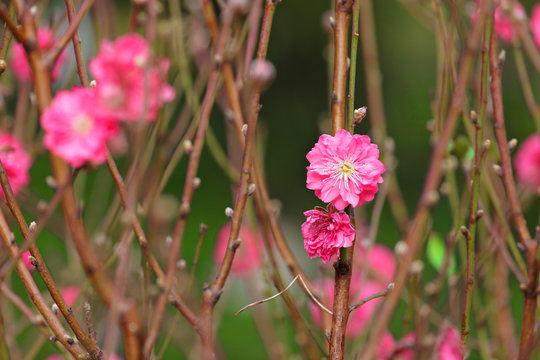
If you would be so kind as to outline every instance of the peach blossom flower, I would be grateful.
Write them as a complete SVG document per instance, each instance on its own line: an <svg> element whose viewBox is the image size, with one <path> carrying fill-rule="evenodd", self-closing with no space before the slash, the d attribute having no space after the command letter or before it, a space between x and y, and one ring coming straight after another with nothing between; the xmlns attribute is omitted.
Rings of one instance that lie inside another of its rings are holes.
<svg viewBox="0 0 540 360"><path fill-rule="evenodd" d="M441 335L438 341L437 350L438 360L462 360L464 357L463 350L460 338L460 334L456 328L452 326L447 326Z"/></svg>
<svg viewBox="0 0 540 360"><path fill-rule="evenodd" d="M329 262L333 256L338 255L340 247L348 247L352 246L355 234L355 229L351 226L349 216L343 212L337 212L331 203L327 210L320 207L304 212L307 219L302 225L302 235L304 239L304 246L310 258L319 256L323 262Z"/></svg>
<svg viewBox="0 0 540 360"><path fill-rule="evenodd" d="M109 116L114 116L126 121L139 121L145 113L145 107L147 107L148 120L154 121L159 107L173 99L175 95L174 89L163 80L169 68L169 61L163 58L157 59L155 64L150 63L150 51L145 39L137 34L126 34L113 42L105 41L101 43L99 53L89 64L89 68L97 83L100 111ZM145 100L145 92L148 96Z"/></svg>
<svg viewBox="0 0 540 360"><path fill-rule="evenodd" d="M246 276L251 272L261 267L261 255L258 247L262 244L262 240L260 234L256 235L247 225L242 225L240 229L238 237L241 241L240 246L237 248L231 270L240 276ZM229 222L221 227L216 236L216 243L214 251L214 260L216 264L220 264L222 261L227 248L228 241L231 228L231 223Z"/></svg>
<svg viewBox="0 0 540 360"><path fill-rule="evenodd" d="M379 152L377 145L371 143L368 135L352 135L345 130L341 129L333 136L325 134L321 136L311 151L306 156L310 163L307 169L307 188L315 191L315 195L325 202L331 202L338 210L342 210L349 204L354 207L362 205L366 201L371 201L378 190L378 184L383 182L382 174L385 170L385 166L378 160Z"/></svg>
<svg viewBox="0 0 540 360"><path fill-rule="evenodd" d="M30 181L29 170L32 163L32 159L24 149L22 142L7 132L0 131L0 159L6 172L9 181L14 194L16 195L20 189L27 185ZM0 186L0 197L5 199L5 194Z"/></svg>
<svg viewBox="0 0 540 360"><path fill-rule="evenodd" d="M22 44L18 43L14 43L12 47L12 56L11 67L18 81L28 81L32 79L32 75L30 67L28 63L25 51ZM42 28L38 30L37 38L39 47L43 51L47 51L54 47L55 43L54 35L51 29L47 28ZM51 80L55 81L60 74L61 69L67 58L65 51L61 53L53 67L51 74Z"/></svg>
<svg viewBox="0 0 540 360"><path fill-rule="evenodd" d="M532 10L532 11L529 24L535 43L538 48L540 48L540 4L535 4Z"/></svg>
<svg viewBox="0 0 540 360"><path fill-rule="evenodd" d="M115 118L96 112L97 94L95 88L87 88L77 87L70 91L61 91L57 93L50 107L42 114L41 124L45 132L44 146L56 155L62 158L74 167L79 167L88 162L99 164L106 160L106 143L108 139L118 133L119 127Z"/></svg>
<svg viewBox="0 0 540 360"><path fill-rule="evenodd" d="M514 165L518 181L527 187L534 189L540 185L540 135L535 133L529 136L521 145L514 158Z"/></svg>

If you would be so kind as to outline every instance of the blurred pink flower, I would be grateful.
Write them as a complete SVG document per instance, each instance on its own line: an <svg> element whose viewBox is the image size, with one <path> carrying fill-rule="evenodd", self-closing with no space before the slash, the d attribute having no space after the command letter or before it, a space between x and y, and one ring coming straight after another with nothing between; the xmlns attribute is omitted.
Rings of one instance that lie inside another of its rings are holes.
<svg viewBox="0 0 540 360"><path fill-rule="evenodd" d="M71 307L75 302L80 293L80 288L77 286L68 286L70 287L66 287L61 290L61 294L68 307Z"/></svg>
<svg viewBox="0 0 540 360"><path fill-rule="evenodd" d="M534 4L532 11L529 24L535 43L538 48L540 48L540 4L536 4L535 6Z"/></svg>
<svg viewBox="0 0 540 360"><path fill-rule="evenodd" d="M379 244L375 244L369 249L359 246L355 253L357 259L355 260L354 264L356 265L355 274L360 272L363 267L367 265L369 272L375 275L375 280L376 280L386 285L393 280L396 266L396 263L393 251L385 245Z"/></svg>
<svg viewBox="0 0 540 360"><path fill-rule="evenodd" d="M22 142L7 132L0 131L0 160L1 160L14 194L16 195L20 189L27 185L30 181L29 170L32 163L32 159L24 149ZM0 186L0 197L5 199L5 194Z"/></svg>
<svg viewBox="0 0 540 360"><path fill-rule="evenodd" d="M460 334L456 328L452 326L447 326L441 335L438 341L437 350L438 360L462 360L464 357L463 351L460 338Z"/></svg>
<svg viewBox="0 0 540 360"><path fill-rule="evenodd" d="M231 270L240 276L244 276L261 267L261 257L259 248L262 244L261 234L255 235L248 225L242 225L240 229L238 237L241 241L240 245L236 251ZM216 244L214 250L214 260L216 264L220 264L222 261L226 251L231 228L231 223L229 222L221 227L216 236Z"/></svg>
<svg viewBox="0 0 540 360"><path fill-rule="evenodd" d="M28 63L25 51L22 44L18 43L14 43L12 47L12 56L11 67L18 81L28 81L32 79L32 75L30 67ZM54 35L51 29L47 28L42 28L38 30L37 38L38 36L38 45L42 51L47 51L54 47L55 43ZM61 68L68 58L64 50L57 60L53 67L51 75L51 80L54 81L58 78Z"/></svg>
<svg viewBox="0 0 540 360"><path fill-rule="evenodd" d="M22 258L23 262L27 268L27 269L31 270L35 270L35 269L34 265L32 265L29 259L29 258L31 255L30 251L27 251L22 254Z"/></svg>
<svg viewBox="0 0 540 360"><path fill-rule="evenodd" d="M307 188L315 191L315 195L325 202L331 202L339 210L343 210L347 205L360 206L366 201L371 201L378 190L378 184L383 182L382 174L385 170L385 166L378 160L379 152L377 145L371 143L368 135L351 135L348 131L341 129L333 136L325 134L321 136L311 151L306 156L310 163L307 169Z"/></svg>
<svg viewBox="0 0 540 360"><path fill-rule="evenodd" d="M354 337L360 335L367 325L381 298L377 298L366 303L354 310L349 317L346 333L347 337ZM364 282L364 285L360 288L360 283L353 277L350 290L350 303L351 305L376 293L382 290L379 284L369 281ZM315 281L316 288L323 290L325 295L329 302L331 311L333 305L334 289L334 283L330 278L320 279ZM317 327L322 327L322 321L321 312L324 311L311 301L308 307L314 323Z"/></svg>
<svg viewBox="0 0 540 360"><path fill-rule="evenodd" d="M415 334L411 333L406 336L400 341L396 342L390 332L385 332L381 337L379 345L376 352L376 360L412 360L414 354L412 350L415 340Z"/></svg>
<svg viewBox="0 0 540 360"><path fill-rule="evenodd" d="M105 41L101 43L99 53L89 64L89 68L97 83L96 87L98 91L100 110L104 114L117 117L126 121L136 121L142 119L147 104L148 120L154 121L159 107L173 99L175 95L174 89L163 80L169 68L169 61L164 58L156 59L155 65L150 63L150 51L146 40L137 34L126 34L113 42ZM145 93L149 95L145 100Z"/></svg>
<svg viewBox="0 0 540 360"><path fill-rule="evenodd" d="M394 338L390 332L386 331L387 332L383 333L379 341L379 344L376 351L376 360L385 360L390 359L393 353L395 344Z"/></svg>
<svg viewBox="0 0 540 360"><path fill-rule="evenodd" d="M534 189L540 185L540 135L535 133L529 136L521 145L514 158L514 165L518 181L529 188Z"/></svg>
<svg viewBox="0 0 540 360"><path fill-rule="evenodd" d="M307 219L302 225L302 235L304 239L304 246L310 258L319 256L323 262L329 262L333 256L337 255L341 247L348 247L352 246L355 234L355 229L351 226L349 216L343 212L337 212L331 203L326 210L320 207L304 212Z"/></svg>
<svg viewBox="0 0 540 360"><path fill-rule="evenodd" d="M44 146L56 155L62 158L74 167L80 167L89 161L98 164L103 163L106 159L106 143L108 139L118 133L119 127L115 118L96 112L97 94L95 88L88 88L76 87L70 91L59 91L53 100L51 105L43 114L41 118L41 125L45 132Z"/></svg>
<svg viewBox="0 0 540 360"><path fill-rule="evenodd" d="M509 43L513 42L514 30L513 21L511 15L506 9L509 9L511 4L508 0L502 0L495 10L495 32L500 39L504 42ZM522 4L517 1L513 1L513 15L518 22L526 19L526 12ZM476 0L477 5L477 9L473 15L471 20L474 24L478 16L480 0Z"/></svg>

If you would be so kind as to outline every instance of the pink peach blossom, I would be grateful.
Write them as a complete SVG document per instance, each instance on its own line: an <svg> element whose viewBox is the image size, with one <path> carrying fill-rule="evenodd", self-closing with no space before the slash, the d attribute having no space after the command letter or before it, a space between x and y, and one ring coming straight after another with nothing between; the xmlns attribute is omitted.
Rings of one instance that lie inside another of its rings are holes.
<svg viewBox="0 0 540 360"><path fill-rule="evenodd" d="M24 149L22 142L7 132L0 131L0 159L6 172L10 184L14 194L16 195L20 190L30 182L29 170L32 163L32 159ZM0 197L5 199L5 194L0 186Z"/></svg>
<svg viewBox="0 0 540 360"><path fill-rule="evenodd" d="M345 130L341 129L333 136L325 134L321 136L311 151L306 156L310 163L307 169L307 188L315 191L315 195L325 202L332 202L336 209L343 210L347 205L360 206L366 201L372 201L378 189L378 184L383 182L382 174L385 170L385 166L378 160L379 152L377 145L371 143L368 135L352 135Z"/></svg>
<svg viewBox="0 0 540 360"><path fill-rule="evenodd" d="M538 48L540 48L540 4L537 4L533 6L529 24L535 43Z"/></svg>
<svg viewBox="0 0 540 360"><path fill-rule="evenodd" d="M27 251L22 254L22 258L23 262L27 268L27 269L31 270L35 270L35 269L34 265L32 265L29 258L31 255L30 251Z"/></svg>
<svg viewBox="0 0 540 360"><path fill-rule="evenodd" d="M375 275L375 280L377 280L384 284L390 283L393 279L396 266L396 263L393 251L385 245L379 244L375 244L369 249L360 246L355 252L356 258L354 263L357 267L356 271L359 271L367 265L368 271Z"/></svg>
<svg viewBox="0 0 540 360"><path fill-rule="evenodd" d="M97 83L98 96L101 113L111 116L114 116L126 121L137 121L143 117L147 107L148 120L154 121L159 107L173 99L175 95L174 89L163 80L169 68L169 61L163 58L157 59L155 63L150 63L150 50L146 40L137 34L127 34L113 42L103 41L100 46L100 50L96 57L89 64L89 68Z"/></svg>
<svg viewBox="0 0 540 360"><path fill-rule="evenodd" d="M14 43L12 47L12 56L11 67L18 81L28 81L32 79L32 73L28 63L25 51L22 44L18 43ZM39 48L43 51L47 51L54 47L55 43L54 35L51 29L47 28L40 28L37 35ZM67 58L65 51L61 53L53 67L51 74L51 80L55 81L59 76L61 69Z"/></svg>
<svg viewBox="0 0 540 360"><path fill-rule="evenodd" d="M304 246L310 258L319 256L323 262L329 262L333 256L337 255L341 247L348 247L352 246L355 234L355 229L351 226L349 216L345 213L336 211L334 207L330 204L328 210L318 207L313 210L303 212L307 219L302 225L302 235L304 239Z"/></svg>
<svg viewBox="0 0 540 360"><path fill-rule="evenodd" d="M540 135L534 134L529 136L521 145L514 158L514 165L518 181L529 188L534 189L540 185Z"/></svg>
<svg viewBox="0 0 540 360"><path fill-rule="evenodd" d="M511 14L505 9L509 9L511 3L507 0L503 0L495 9L495 32L502 41L506 43L512 43L515 31ZM526 19L526 12L522 4L517 1L513 1L513 15L517 22ZM471 20L474 24L478 16L480 0L476 0L477 6L477 10L473 15Z"/></svg>
<svg viewBox="0 0 540 360"><path fill-rule="evenodd" d="M41 118L41 124L45 132L44 146L56 155L62 158L74 167L79 167L88 162L99 164L106 160L106 143L108 139L118 133L119 127L115 118L96 112L97 94L95 88L89 88L75 87L72 91L58 91L51 105L43 114Z"/></svg>
<svg viewBox="0 0 540 360"><path fill-rule="evenodd" d="M261 234L255 235L248 225L242 225L240 229L238 238L241 240L240 246L237 248L231 270L239 276L246 276L251 272L261 267L261 260L260 247L262 244ZM214 260L216 264L220 264L222 261L226 251L231 228L231 223L227 223L221 227L216 236L216 243L214 251Z"/></svg>
<svg viewBox="0 0 540 360"><path fill-rule="evenodd" d="M68 286L70 287L66 287L61 290L61 294L68 307L71 307L75 302L80 293L80 288L77 286Z"/></svg>
<svg viewBox="0 0 540 360"><path fill-rule="evenodd" d="M385 360L390 359L394 351L395 344L395 340L390 332L386 331L381 337L376 351L376 360Z"/></svg>
<svg viewBox="0 0 540 360"><path fill-rule="evenodd" d="M462 360L464 357L463 350L460 338L460 333L455 327L451 326L447 326L441 335L438 341L437 350L438 360Z"/></svg>
<svg viewBox="0 0 540 360"><path fill-rule="evenodd" d="M355 337L360 335L366 327L381 298L377 298L366 303L354 310L349 317L346 333L347 337ZM353 304L374 294L382 290L381 285L367 280L361 288L359 280L352 279L350 291L350 303ZM333 306L334 288L334 282L330 279L319 279L315 281L315 287L322 290L330 304L330 310ZM316 326L321 327L322 323L321 311L324 311L311 301L308 306L313 321Z"/></svg>

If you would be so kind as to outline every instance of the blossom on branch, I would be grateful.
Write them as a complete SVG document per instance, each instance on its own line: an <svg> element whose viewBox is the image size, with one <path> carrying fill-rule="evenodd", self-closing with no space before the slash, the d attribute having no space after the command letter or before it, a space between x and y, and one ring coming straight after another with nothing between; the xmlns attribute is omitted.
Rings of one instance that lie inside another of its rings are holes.
<svg viewBox="0 0 540 360"><path fill-rule="evenodd" d="M90 71L96 80L100 110L104 115L116 117L126 121L137 121L142 119L145 115L149 121L155 120L159 107L174 99L175 91L164 79L169 67L169 61L164 58L156 59L155 63L150 62L150 50L146 40L137 34L126 34L113 42L105 41L101 43L99 53L89 64Z"/></svg>
<svg viewBox="0 0 540 360"><path fill-rule="evenodd" d="M372 201L378 189L378 184L383 182L382 175L386 169L384 165L379 161L379 151L377 145L371 143L368 135L351 135L348 131L341 129L333 136L325 134L321 136L311 151L306 156L310 163L307 169L307 188L315 191L315 195L325 202L330 202L339 210L343 210L348 204L354 207L362 205L366 201Z"/></svg>
<svg viewBox="0 0 540 360"><path fill-rule="evenodd" d="M22 142L7 132L0 131L0 160L1 160L13 192L16 195L22 187L26 186L30 181L29 170L32 163L32 159L24 149ZM5 194L0 186L0 197L5 199Z"/></svg>
<svg viewBox="0 0 540 360"><path fill-rule="evenodd" d="M12 56L11 67L15 76L18 81L28 81L32 79L32 74L23 45L19 43L14 43L12 49ZM47 28L42 28L38 30L37 37L39 47L41 51L47 51L55 46L55 42L54 35L51 29ZM51 74L51 80L55 81L60 74L61 69L67 58L65 51L63 51L53 66Z"/></svg>
<svg viewBox="0 0 540 360"><path fill-rule="evenodd" d="M527 138L521 145L514 158L514 165L518 181L528 188L534 189L540 186L540 135L535 133Z"/></svg>
<svg viewBox="0 0 540 360"><path fill-rule="evenodd" d="M58 91L51 105L41 116L41 125L45 132L44 141L44 146L53 153L75 167L81 167L87 162L102 164L106 159L107 149L106 144L107 140L118 133L119 127L116 118L99 113L96 106L97 98L96 88L89 88L75 87L72 91Z"/></svg>
<svg viewBox="0 0 540 360"><path fill-rule="evenodd" d="M323 262L327 262L339 253L340 247L348 247L352 246L355 234L355 231L350 222L350 218L346 213L337 211L331 203L326 210L320 207L304 212L307 219L302 225L302 235L304 239L304 246L310 258L319 256Z"/></svg>

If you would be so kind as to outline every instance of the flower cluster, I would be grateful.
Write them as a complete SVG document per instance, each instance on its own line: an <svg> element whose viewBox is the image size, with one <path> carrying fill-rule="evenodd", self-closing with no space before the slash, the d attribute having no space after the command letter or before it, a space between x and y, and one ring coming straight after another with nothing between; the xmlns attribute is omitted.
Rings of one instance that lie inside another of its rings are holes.
<svg viewBox="0 0 540 360"><path fill-rule="evenodd" d="M10 65L17 80L22 82L25 81L30 81L32 78L32 74L23 45L19 43L15 43L12 47L12 59ZM53 32L48 28L42 28L38 30L37 37L38 45L41 51L45 52L51 49L56 45ZM51 72L51 80L54 81L59 78L63 64L67 61L67 56L65 52L62 52L56 61Z"/></svg>
<svg viewBox="0 0 540 360"><path fill-rule="evenodd" d="M306 156L310 164L307 168L307 188L315 191L315 195L325 202L330 203L327 210L317 208L304 213L307 219L302 226L302 232L305 247L310 257L320 256L324 263L339 252L339 248L351 246L354 238L354 230L350 223L349 216L342 211L349 205L355 207L373 199L378 189L378 184L383 182L382 175L386 169L384 165L379 161L379 151L377 145L371 143L370 138L365 135L351 135L348 131L341 129L333 136L323 134L313 148Z"/></svg>
<svg viewBox="0 0 540 360"><path fill-rule="evenodd" d="M76 168L88 162L99 164L106 160L107 142L119 133L120 121L131 122L146 119L150 121L155 120L159 107L173 99L175 95L174 89L164 81L169 64L166 59L157 59L155 63L151 62L149 46L143 38L136 34L128 34L118 38L115 42L103 41L99 53L90 63L90 71L96 80L97 86L86 88L76 87L69 91L60 91L53 100L51 105L42 115L41 124L45 132L44 143L46 148Z"/></svg>
<svg viewBox="0 0 540 360"><path fill-rule="evenodd" d="M26 186L30 182L29 171L32 163L32 159L24 149L22 142L7 132L0 131L0 159L6 172L9 181L14 194L16 195L22 187ZM5 194L0 186L0 197L5 199Z"/></svg>
<svg viewBox="0 0 540 360"><path fill-rule="evenodd" d="M302 226L302 235L304 238L304 245L308 255L312 258L319 256L323 262L328 262L333 257L338 254L341 247L348 247L352 246L355 234L355 229L351 226L349 216L345 213L336 211L331 203L327 210L318 207L313 210L310 210L304 213L307 219Z"/></svg>

